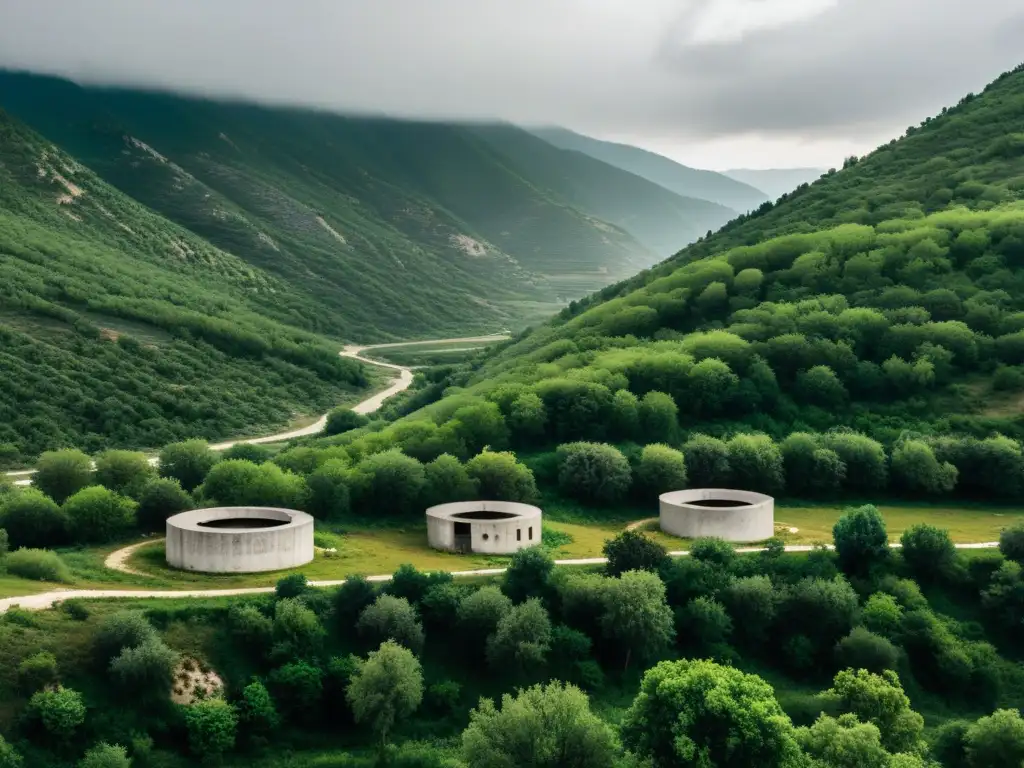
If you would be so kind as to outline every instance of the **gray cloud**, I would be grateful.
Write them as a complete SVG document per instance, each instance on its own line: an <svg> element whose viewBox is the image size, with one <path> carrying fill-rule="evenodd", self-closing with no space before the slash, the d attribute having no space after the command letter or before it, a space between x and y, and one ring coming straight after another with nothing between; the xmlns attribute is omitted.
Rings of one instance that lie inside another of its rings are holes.
<svg viewBox="0 0 1024 768"><path fill-rule="evenodd" d="M84 81L151 86L208 94L403 116L502 119L563 124L596 133L709 140L754 134L851 141L899 130L980 87L1021 60L1024 8L1018 0L694 0L275 0L0 0L0 66L57 74Z"/></svg>

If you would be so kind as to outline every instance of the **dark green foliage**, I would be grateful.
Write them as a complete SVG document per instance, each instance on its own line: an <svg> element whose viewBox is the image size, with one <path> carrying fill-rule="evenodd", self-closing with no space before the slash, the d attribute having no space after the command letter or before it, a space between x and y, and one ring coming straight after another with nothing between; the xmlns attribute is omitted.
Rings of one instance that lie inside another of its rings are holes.
<svg viewBox="0 0 1024 768"><path fill-rule="evenodd" d="M172 685L174 671L178 661L178 655L158 639L150 639L138 646L125 648L110 662L110 670L112 678L121 688L126 695L134 697L138 700L159 700L168 695Z"/></svg>
<svg viewBox="0 0 1024 768"><path fill-rule="evenodd" d="M334 614L339 626L343 628L349 628L353 626L364 609L376 600L376 589L363 575L354 575L347 578L334 594L333 600L334 606Z"/></svg>
<svg viewBox="0 0 1024 768"><path fill-rule="evenodd" d="M734 580L721 594L721 598L731 618L735 636L754 651L763 648L762 644L768 639L770 629L777 613L780 596L767 576L757 575Z"/></svg>
<svg viewBox="0 0 1024 768"><path fill-rule="evenodd" d="M77 541L84 542L103 543L114 541L130 532L135 527L137 503L99 485L83 489L72 496L63 504L63 511L67 518L72 537Z"/></svg>
<svg viewBox="0 0 1024 768"><path fill-rule="evenodd" d="M59 674L57 662L53 654L47 651L41 651L21 661L18 667L18 683L22 690L29 695L40 689L56 684L59 680Z"/></svg>
<svg viewBox="0 0 1024 768"><path fill-rule="evenodd" d="M733 623L723 605L714 599L707 597L698 597L686 604L677 614L676 623L679 640L686 647L695 649L702 655L714 654L717 649L728 641L733 631Z"/></svg>
<svg viewBox="0 0 1024 768"><path fill-rule="evenodd" d="M97 657L104 667L125 648L134 648L156 639L156 631L140 611L122 611L106 616L97 631L94 640L94 649Z"/></svg>
<svg viewBox="0 0 1024 768"><path fill-rule="evenodd" d="M952 720L941 725L931 738L929 744L931 753L940 763L945 768L970 768L966 752L966 735L972 724L965 720Z"/></svg>
<svg viewBox="0 0 1024 768"><path fill-rule="evenodd" d="M649 537L637 531L627 530L612 539L606 541L603 547L603 554L608 560L606 568L609 575L618 576L627 571L634 570L645 570L658 573L667 558L667 549Z"/></svg>
<svg viewBox="0 0 1024 768"><path fill-rule="evenodd" d="M389 736L396 724L413 713L419 707L423 697L423 679L421 664L408 649L389 641L382 644L376 651L372 651L355 672L347 691L346 696L356 721L370 728L378 735L381 746L387 746Z"/></svg>
<svg viewBox="0 0 1024 768"><path fill-rule="evenodd" d="M24 762L21 756L14 747L7 742L1 735L0 737L0 768L23 768Z"/></svg>
<svg viewBox="0 0 1024 768"><path fill-rule="evenodd" d="M692 437L684 444L683 449L691 486L701 488L729 487L732 479L728 446L722 441L716 438L698 434Z"/></svg>
<svg viewBox="0 0 1024 768"><path fill-rule="evenodd" d="M449 454L442 454L424 466L425 480L423 491L423 502L426 507L457 501L469 500L477 496L477 481L470 478L466 469L456 457Z"/></svg>
<svg viewBox="0 0 1024 768"><path fill-rule="evenodd" d="M239 722L251 732L266 734L271 733L279 726L280 719L273 700L265 685L259 679L255 679L242 690L238 708Z"/></svg>
<svg viewBox="0 0 1024 768"><path fill-rule="evenodd" d="M275 594L278 599L286 599L299 597L309 589L308 582L306 576L300 573L294 573L281 578L277 582L275 586Z"/></svg>
<svg viewBox="0 0 1024 768"><path fill-rule="evenodd" d="M924 582L949 576L955 562L956 550L948 532L925 523L919 523L906 530L901 536L901 554L917 581Z"/></svg>
<svg viewBox="0 0 1024 768"><path fill-rule="evenodd" d="M190 510L195 506L190 495L184 491L178 480L171 478L158 478L150 481L142 488L136 512L136 522L141 529L147 531L164 530L167 518L180 512Z"/></svg>
<svg viewBox="0 0 1024 768"><path fill-rule="evenodd" d="M550 649L551 635L551 624L548 614L538 598L532 597L524 602L513 606L499 618L494 631L487 640L486 655L491 665L498 669L513 669L522 674L542 666Z"/></svg>
<svg viewBox="0 0 1024 768"><path fill-rule="evenodd" d="M460 631L465 634L467 646L482 652L485 641L494 631L502 617L507 614L512 607L512 601L497 586L487 585L475 590L462 598L458 607L457 612Z"/></svg>
<svg viewBox="0 0 1024 768"><path fill-rule="evenodd" d="M1024 524L1018 523L1007 527L1001 531L999 541L999 549L1003 556L1011 560L1024 564Z"/></svg>
<svg viewBox="0 0 1024 768"><path fill-rule="evenodd" d="M160 453L158 465L161 477L177 479L184 490L190 493L203 483L207 475L219 458L216 453L211 450L206 442L201 440L189 440L184 442L166 445Z"/></svg>
<svg viewBox="0 0 1024 768"><path fill-rule="evenodd" d="M666 587L658 575L643 571L628 571L617 578L607 580L600 594L603 604L600 620L602 633L623 651L625 670L633 657L646 661L656 657L669 646L675 634L671 609L666 600Z"/></svg>
<svg viewBox="0 0 1024 768"><path fill-rule="evenodd" d="M274 607L273 634L274 645L271 653L276 658L311 658L319 652L326 633L317 615L298 598L285 598L277 601Z"/></svg>
<svg viewBox="0 0 1024 768"><path fill-rule="evenodd" d="M91 483L93 479L92 460L80 450L63 450L43 453L36 464L36 473L33 477L33 483L40 491L49 496L59 504L63 504L65 500Z"/></svg>
<svg viewBox="0 0 1024 768"><path fill-rule="evenodd" d="M874 505L865 505L857 508L848 509L834 526L833 533L836 550L841 568L848 573L866 573L873 567L887 560L891 554L884 520Z"/></svg>
<svg viewBox="0 0 1024 768"><path fill-rule="evenodd" d="M690 549L690 556L702 563L723 568L727 568L735 561L736 553L733 545L719 538L708 537L695 540Z"/></svg>
<svg viewBox="0 0 1024 768"><path fill-rule="evenodd" d="M391 595L405 599L412 604L419 604L431 587L440 584L450 583L452 579L451 574L444 572L436 572L430 573L418 571L415 567L409 564L402 564L385 587L385 591Z"/></svg>
<svg viewBox="0 0 1024 768"><path fill-rule="evenodd" d="M3 561L3 565L10 574L33 580L70 583L72 579L71 571L57 553L49 550L25 548L19 548L6 556Z"/></svg>
<svg viewBox="0 0 1024 768"><path fill-rule="evenodd" d="M840 668L865 669L871 672L879 673L887 669L896 670L898 659L898 649L884 637L877 635L862 627L855 627L848 636L842 639L836 646L836 658Z"/></svg>
<svg viewBox="0 0 1024 768"><path fill-rule="evenodd" d="M197 702L186 708L184 718L188 734L188 740L190 751L205 764L213 764L218 763L222 755L234 747L238 722L238 716L234 706L221 699L216 698Z"/></svg>
<svg viewBox="0 0 1024 768"><path fill-rule="evenodd" d="M327 436L336 435L365 426L368 422L368 418L365 416L345 407L339 407L331 410L328 414L324 431Z"/></svg>
<svg viewBox="0 0 1024 768"><path fill-rule="evenodd" d="M554 565L553 558L541 547L531 547L518 551L513 555L502 584L502 589L514 603L520 603L532 596L545 594Z"/></svg>
<svg viewBox="0 0 1024 768"><path fill-rule="evenodd" d="M374 602L363 610L356 625L357 630L367 646L373 648L389 640L396 642L417 654L422 650L424 639L423 628L415 610L407 599L388 595L381 595Z"/></svg>
<svg viewBox="0 0 1024 768"><path fill-rule="evenodd" d="M317 519L337 519L345 516L350 510L349 472L346 461L339 459L333 459L325 462L306 478L309 493L307 509Z"/></svg>
<svg viewBox="0 0 1024 768"><path fill-rule="evenodd" d="M322 671L304 660L287 663L271 672L268 679L269 688L286 719L293 720L312 715L320 703L323 692Z"/></svg>
<svg viewBox="0 0 1024 768"><path fill-rule="evenodd" d="M967 763L971 768L993 768L1014 765L1024 760L1024 721L1017 710L999 709L989 716L981 718L968 729L964 735L964 741L966 745Z"/></svg>
<svg viewBox="0 0 1024 768"><path fill-rule="evenodd" d="M262 464L270 460L272 456L271 450L261 445L252 443L236 443L221 454L224 459L233 460L243 460L258 464Z"/></svg>
<svg viewBox="0 0 1024 768"><path fill-rule="evenodd" d="M236 605L231 607L228 613L228 624L230 631L237 642L250 653L254 652L258 656L264 654L269 650L273 635L273 622L256 607L252 605Z"/></svg>
<svg viewBox="0 0 1024 768"><path fill-rule="evenodd" d="M411 513L416 507L424 484L424 469L420 462L396 449L367 456L355 466L351 474L350 491L354 508L366 514L376 515L387 514L398 515Z"/></svg>
<svg viewBox="0 0 1024 768"><path fill-rule="evenodd" d="M631 471L628 462L621 452L609 445L579 442L559 446L557 453L559 466L558 479L560 488L569 496L584 501L607 504L621 500L629 490L631 479Z"/></svg>

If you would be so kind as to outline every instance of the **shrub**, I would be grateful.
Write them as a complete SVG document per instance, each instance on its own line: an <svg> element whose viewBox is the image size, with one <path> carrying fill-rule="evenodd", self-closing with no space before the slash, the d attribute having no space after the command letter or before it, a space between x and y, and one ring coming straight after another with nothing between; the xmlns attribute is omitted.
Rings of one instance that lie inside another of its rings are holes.
<svg viewBox="0 0 1024 768"><path fill-rule="evenodd" d="M106 617L97 629L94 640L94 648L98 658L104 666L125 648L134 648L154 639L158 639L154 628L148 621L143 613L139 611L128 610L115 613Z"/></svg>
<svg viewBox="0 0 1024 768"><path fill-rule="evenodd" d="M253 730L267 734L272 733L281 722L272 698L266 686L256 678L243 689L239 706L239 720Z"/></svg>
<svg viewBox="0 0 1024 768"><path fill-rule="evenodd" d="M459 683L450 680L447 680L428 686L425 697L427 707L437 715L446 716L453 714L457 709L461 695L461 687Z"/></svg>
<svg viewBox="0 0 1024 768"><path fill-rule="evenodd" d="M423 495L424 506L433 506L439 504L474 499L477 495L477 482L470 477L466 468L456 457L449 454L443 454L424 466L425 480Z"/></svg>
<svg viewBox="0 0 1024 768"><path fill-rule="evenodd" d="M690 556L698 561L719 567L728 568L733 564L736 558L736 551L732 544L722 539L713 537L708 537L695 540L690 549Z"/></svg>
<svg viewBox="0 0 1024 768"><path fill-rule="evenodd" d="M89 749L78 764L76 768L131 768L132 762L128 756L126 748L122 746L100 743Z"/></svg>
<svg viewBox="0 0 1024 768"><path fill-rule="evenodd" d="M200 701L185 708L184 718L191 752L206 762L217 762L222 755L233 747L235 742L238 719L235 707L220 698Z"/></svg>
<svg viewBox="0 0 1024 768"><path fill-rule="evenodd" d="M5 558L4 563L9 573L23 578L41 581L47 581L68 583L72 581L71 571L57 553L49 550L21 548L11 553Z"/></svg>
<svg viewBox="0 0 1024 768"><path fill-rule="evenodd" d="M874 505L865 505L860 507L846 510L834 526L833 533L836 550L842 569L848 573L865 573L875 566L886 561L891 554L884 520Z"/></svg>
<svg viewBox="0 0 1024 768"><path fill-rule="evenodd" d="M863 607L861 613L861 619L866 627L873 632L886 637L893 637L899 629L903 614L903 608L892 595L879 592L870 596Z"/></svg>
<svg viewBox="0 0 1024 768"><path fill-rule="evenodd" d="M358 413L347 407L338 407L328 412L324 431L327 436L336 435L365 426L370 421L366 416Z"/></svg>
<svg viewBox="0 0 1024 768"><path fill-rule="evenodd" d="M322 672L320 668L304 661L299 661L286 664L271 672L268 679L269 687L284 713L291 719L312 715L320 703L323 692Z"/></svg>
<svg viewBox="0 0 1024 768"><path fill-rule="evenodd" d="M531 503L537 496L537 490L532 470L518 462L515 454L508 452L492 452L486 450L467 462L466 469L470 477L477 482L480 497L485 499Z"/></svg>
<svg viewBox="0 0 1024 768"><path fill-rule="evenodd" d="M547 591L549 578L554 567L554 561L546 551L539 547L531 547L520 550L513 554L510 564L504 575L502 589L515 603L522 602L530 597L543 596Z"/></svg>
<svg viewBox="0 0 1024 768"><path fill-rule="evenodd" d="M631 480L631 471L628 462L621 452L612 446L598 443L577 442L560 446L557 451L559 467L559 487L568 495L579 500L607 504L621 500L628 491Z"/></svg>
<svg viewBox="0 0 1024 768"><path fill-rule="evenodd" d="M679 613L677 623L680 640L693 647L711 651L727 641L733 630L733 624L723 605L713 598L702 596L691 600Z"/></svg>
<svg viewBox="0 0 1024 768"><path fill-rule="evenodd" d="M20 754L16 751L14 747L7 742L1 734L0 737L0 768L23 768L24 762Z"/></svg>
<svg viewBox="0 0 1024 768"><path fill-rule="evenodd" d="M107 450L95 458L95 483L119 494L137 498L143 487L151 480L156 478L157 472L143 453L120 450Z"/></svg>
<svg viewBox="0 0 1024 768"><path fill-rule="evenodd" d="M22 491L16 492L0 499L0 527L7 531L10 546L17 547L42 548L62 545L68 541L68 525L66 515L54 501L35 488L28 488Z"/></svg>
<svg viewBox="0 0 1024 768"><path fill-rule="evenodd" d="M85 722L86 710L81 694L70 688L59 687L55 689L35 692L28 703L28 712L39 719L47 732L60 741L68 741Z"/></svg>
<svg viewBox="0 0 1024 768"><path fill-rule="evenodd" d="M841 668L865 669L871 672L879 673L887 669L895 669L898 661L898 650L888 639L873 633L863 627L855 627L848 636L842 639L836 646L836 658Z"/></svg>
<svg viewBox="0 0 1024 768"><path fill-rule="evenodd" d="M663 392L653 391L647 393L641 398L638 409L639 426L643 435L658 442L669 442L674 439L678 430L678 407L671 396Z"/></svg>
<svg viewBox="0 0 1024 768"><path fill-rule="evenodd" d="M132 500L100 486L93 486L80 491L66 501L64 505L64 511L68 518L70 529L77 541L103 543L115 540L127 534L134 526L136 505Z"/></svg>
<svg viewBox="0 0 1024 768"><path fill-rule="evenodd" d="M1003 556L1011 560L1024 564L1024 522L1019 522L1007 527L1000 532L999 545L999 549Z"/></svg>
<svg viewBox="0 0 1024 768"><path fill-rule="evenodd" d="M300 573L293 573L279 579L276 584L275 589L275 594L278 599L285 599L299 597L308 590L308 581L305 575Z"/></svg>
<svg viewBox="0 0 1024 768"><path fill-rule="evenodd" d="M460 627L470 648L482 648L487 637L494 632L499 621L512 607L512 602L497 586L487 585L475 590L461 599L457 613Z"/></svg>
<svg viewBox="0 0 1024 768"><path fill-rule="evenodd" d="M278 599L274 607L273 636L275 643L271 652L275 657L292 658L296 657L303 658L315 656L320 649L325 632L316 614L300 600L295 598Z"/></svg>
<svg viewBox="0 0 1024 768"><path fill-rule="evenodd" d="M685 488L687 483L687 470L683 453L666 445L654 443L644 447L635 474L634 485L638 495L645 497L656 497L663 493Z"/></svg>
<svg viewBox="0 0 1024 768"><path fill-rule="evenodd" d="M392 640L418 654L423 646L424 638L422 626L414 609L407 599L386 595L382 595L363 611L356 626L357 630L370 646L375 647L388 640Z"/></svg>
<svg viewBox="0 0 1024 768"><path fill-rule="evenodd" d="M936 576L942 577L949 575L955 561L956 553L955 547L947 531L921 522L906 530L901 537L901 554L917 581L927 581Z"/></svg>
<svg viewBox="0 0 1024 768"><path fill-rule="evenodd" d="M410 564L402 564L393 575L391 580L385 585L384 590L387 594L407 599L411 604L417 604L421 602L429 589L433 586L452 582L451 574L441 571L430 573L420 571Z"/></svg>
<svg viewBox="0 0 1024 768"><path fill-rule="evenodd" d="M336 519L348 514L350 508L349 471L347 462L341 459L332 459L325 462L306 478L309 491L308 512L318 519Z"/></svg>
<svg viewBox="0 0 1024 768"><path fill-rule="evenodd" d="M188 441L169 444L161 451L158 462L159 472L162 477L177 479L184 490L190 493L203 483L208 473L220 458L211 450L206 442L201 440L190 440Z"/></svg>
<svg viewBox="0 0 1024 768"><path fill-rule="evenodd" d="M19 685L24 692L29 694L57 683L59 679L59 673L56 659L53 654L47 651L40 651L22 661L18 667L18 679Z"/></svg>
<svg viewBox="0 0 1024 768"><path fill-rule="evenodd" d="M137 524L144 531L164 530L167 518L184 511L194 508L194 503L190 495L184 491L178 480L170 478L156 478L147 483L141 490L136 515Z"/></svg>
<svg viewBox="0 0 1024 768"><path fill-rule="evenodd" d="M62 450L43 453L36 464L36 473L33 477L33 485L56 502L60 504L77 492L89 485L93 478L92 460L83 452L76 450Z"/></svg>
<svg viewBox="0 0 1024 768"><path fill-rule="evenodd" d="M178 654L157 638L152 638L138 646L125 648L111 661L110 668L113 679L120 684L126 693L142 698L158 700L168 695L172 684L174 671L178 661Z"/></svg>
<svg viewBox="0 0 1024 768"><path fill-rule="evenodd" d="M737 488L765 492L772 492L784 487L784 469L782 455L780 449L767 435L755 434L739 434L730 439L728 443L729 464L733 480Z"/></svg>
<svg viewBox="0 0 1024 768"><path fill-rule="evenodd" d="M644 534L632 530L628 530L605 542L602 553L608 560L606 568L609 575L616 576L630 570L643 570L658 572L667 558L667 550L660 544Z"/></svg>
<svg viewBox="0 0 1024 768"><path fill-rule="evenodd" d="M236 443L221 454L221 458L229 460L243 460L251 462L255 464L262 464L270 460L272 456L271 450L259 444L247 443Z"/></svg>
<svg viewBox="0 0 1024 768"><path fill-rule="evenodd" d="M209 471L198 493L199 497L206 503L227 506L267 506L300 509L304 507L307 499L308 491L305 481L302 477L283 470L275 464L269 463L257 465L247 461L235 460L225 460L217 463Z"/></svg>
<svg viewBox="0 0 1024 768"><path fill-rule="evenodd" d="M514 606L500 618L494 632L488 639L486 655L489 662L494 666L512 665L523 671L531 667L542 664L550 647L551 635L551 623L546 610L537 598L529 598L525 602Z"/></svg>
<svg viewBox="0 0 1024 768"><path fill-rule="evenodd" d="M356 574L347 578L334 594L334 612L338 625L346 629L353 626L364 609L375 601L377 593L375 587L364 576Z"/></svg>

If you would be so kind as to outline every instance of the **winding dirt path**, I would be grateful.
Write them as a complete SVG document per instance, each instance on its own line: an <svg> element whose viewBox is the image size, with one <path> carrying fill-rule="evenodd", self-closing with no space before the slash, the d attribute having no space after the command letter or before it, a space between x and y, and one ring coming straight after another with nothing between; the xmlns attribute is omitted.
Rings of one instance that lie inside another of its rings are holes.
<svg viewBox="0 0 1024 768"><path fill-rule="evenodd" d="M454 343L491 343L509 338L508 334L491 334L491 335L405 342L397 342L369 345L347 345L339 352L339 356L351 358L368 365L397 371L397 377L384 389L353 406L351 410L364 415L379 410L387 399L407 389L413 382L413 373L410 367L376 360L361 356L364 351L375 349ZM212 450L223 451L239 444L263 444L281 442L296 438L318 434L326 428L327 414L323 414L318 420L304 427L255 438L243 438L217 443L210 446ZM31 484L31 476L36 470L29 469L4 473L15 485L26 486ZM155 466L158 459L154 456L148 460Z"/></svg>
<svg viewBox="0 0 1024 768"><path fill-rule="evenodd" d="M31 595L0 599L0 614L14 606L29 610L40 610L50 608L56 603L71 598L104 599L119 598L203 598L270 593L274 591L275 587L257 587L251 588L180 590L83 590L65 589ZM601 557L576 559L556 560L556 566L580 566L605 564L608 559ZM478 576L499 575L505 572L506 568L495 568L452 572L453 577L460 578ZM123 569L128 567L123 562L135 548L157 540L139 543L113 553L107 559L107 564L123 553L119 559ZM998 547L998 542L955 544L956 549L988 549ZM346 580L309 581L312 586L319 587L341 586ZM786 552L810 552L814 547L810 545L793 545L785 547ZM391 574L367 577L370 582L385 582L391 580ZM746 553L763 551L763 547L738 547L737 552ZM671 557L688 556L689 551L669 551ZM892 543L891 548L899 548L899 543Z"/></svg>

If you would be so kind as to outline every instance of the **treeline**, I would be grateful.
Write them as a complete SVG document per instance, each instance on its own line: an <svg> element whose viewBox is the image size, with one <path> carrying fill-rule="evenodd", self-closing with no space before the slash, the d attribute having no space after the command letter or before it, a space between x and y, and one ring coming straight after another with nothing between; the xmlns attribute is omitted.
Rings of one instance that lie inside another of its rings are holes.
<svg viewBox="0 0 1024 768"><path fill-rule="evenodd" d="M835 552L821 547L806 555L785 555L778 540L757 554L740 555L720 539L699 540L687 558L673 558L644 535L629 531L607 542L605 572L557 568L541 547L520 551L497 583L473 584L403 565L384 586L354 576L336 590L313 590L299 574L281 579L273 596L239 599L227 607L155 606L142 613L67 601L63 621L85 622L85 627L57 634L42 653L33 619L16 609L0 622L0 636L13 662L0 671L0 689L17 696L18 724L0 744L0 756L23 755L33 765L52 766L72 755L109 749L138 761L188 759L210 762L276 752L284 743L315 741L371 747L376 758L338 757L337 765L392 764L425 768L510 766L526 753L538 764L574 768L687 765L696 749L707 765L848 768L851 752L865 768L925 768L932 765L1002 768L1024 759L1024 723L1016 706L1021 670L997 651L1020 642L1024 528L1005 531L999 551L968 560L958 554L945 532L923 524L904 533L900 552L891 550L881 515L871 506L848 510L834 528ZM622 684L646 666L639 692L617 726L591 710L589 696L601 699L608 683ZM790 698L784 710L770 685L747 670L752 663L825 687L821 694ZM952 712L993 712L974 720L951 720L929 734L910 702L924 691ZM936 613L919 585L950 600L980 603L982 625ZM169 646L172 629L186 626L210 639L214 657L183 655ZM102 676L103 686L71 685ZM214 665L223 683L208 683Z"/></svg>

